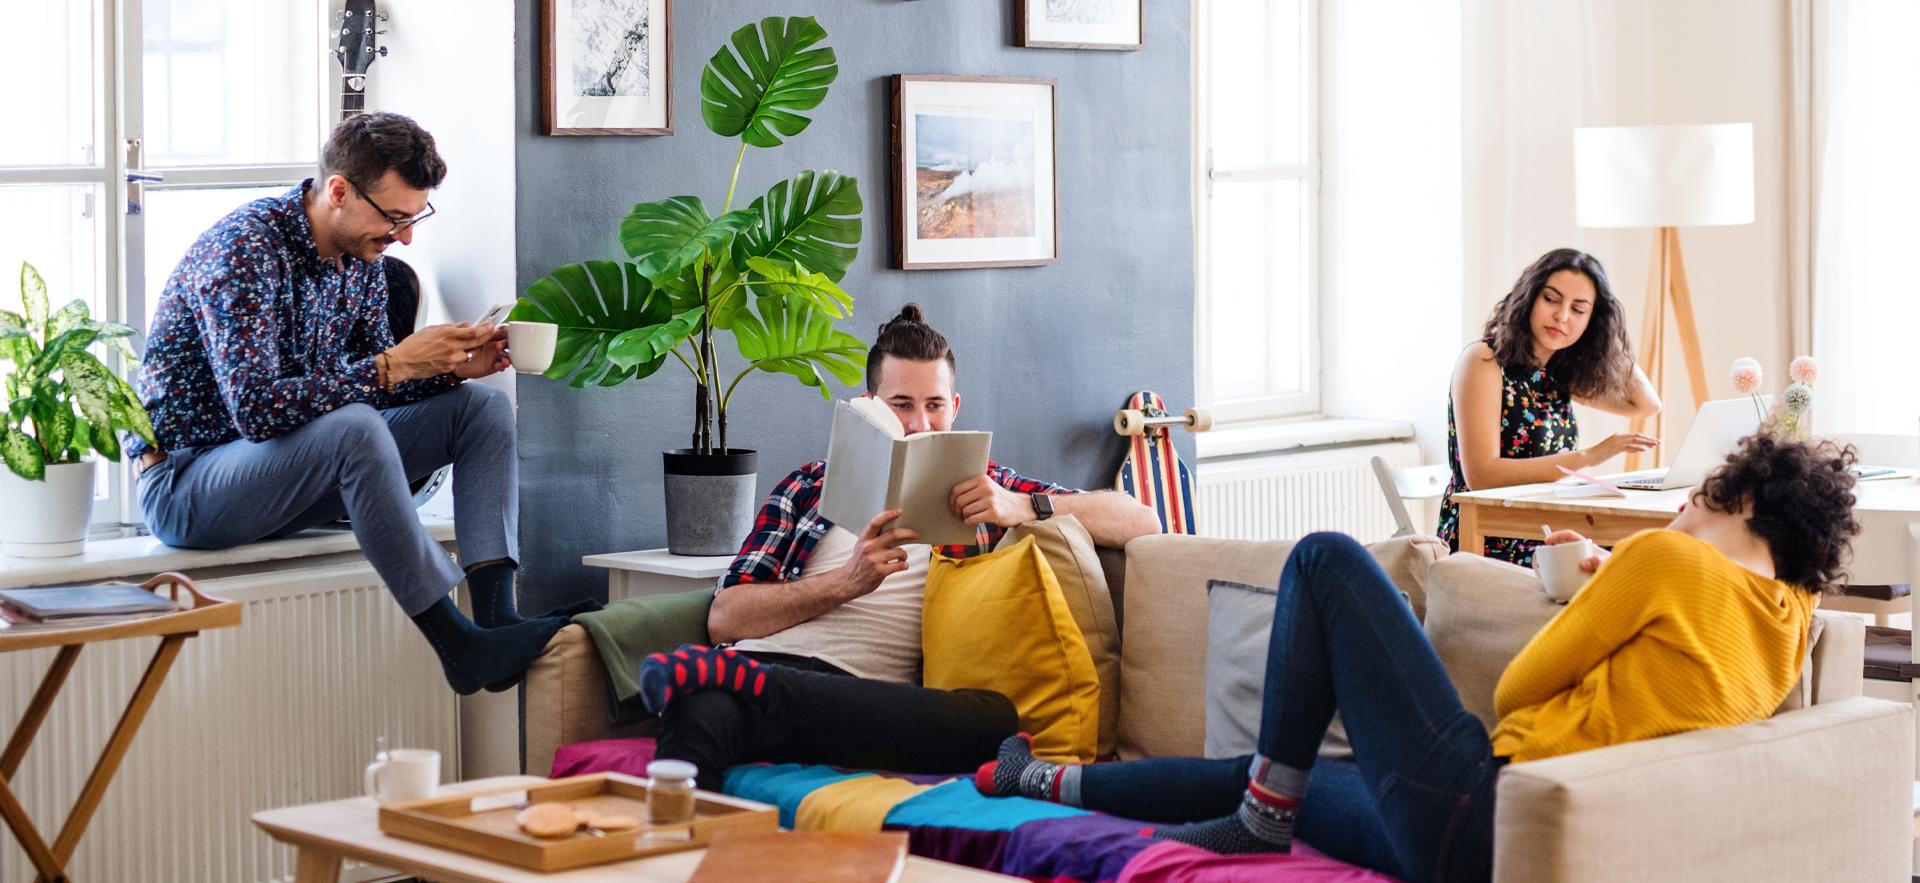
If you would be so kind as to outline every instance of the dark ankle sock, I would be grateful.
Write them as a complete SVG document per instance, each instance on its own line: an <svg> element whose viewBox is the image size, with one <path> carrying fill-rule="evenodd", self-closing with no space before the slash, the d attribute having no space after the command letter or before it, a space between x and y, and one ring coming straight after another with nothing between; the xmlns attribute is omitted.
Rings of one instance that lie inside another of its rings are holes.
<svg viewBox="0 0 1920 883"><path fill-rule="evenodd" d="M985 796L1022 796L1074 806L1080 806L1079 786L1082 767L1077 764L1060 764L1038 759L1033 756L1031 737L1023 732L1002 741L996 760L982 765L975 773L974 785Z"/></svg>
<svg viewBox="0 0 1920 883"><path fill-rule="evenodd" d="M514 591L515 569L509 562L503 561L478 567L466 576L474 615L472 620L483 628L491 629L514 625L526 621L518 612Z"/></svg>
<svg viewBox="0 0 1920 883"><path fill-rule="evenodd" d="M764 695L770 667L737 653L733 650L688 644L672 652L651 654L643 661L639 675L642 704L651 714L660 714L675 697L702 690L722 690L744 698L757 699Z"/></svg>
<svg viewBox="0 0 1920 883"><path fill-rule="evenodd" d="M551 637L568 623L565 619L541 618L499 628L488 629L477 626L457 608L450 597L443 597L426 610L412 618L438 656L448 683L458 694L467 695L484 688L497 693L518 684L528 665L543 651Z"/></svg>
<svg viewBox="0 0 1920 883"><path fill-rule="evenodd" d="M568 620L575 616L600 611L606 606L595 599L589 598L575 601L552 609L540 614L541 617L556 617Z"/></svg>
<svg viewBox="0 0 1920 883"><path fill-rule="evenodd" d="M1188 825L1151 830L1153 837L1182 842L1221 854L1262 853L1290 853L1298 801L1281 797L1256 786L1250 787L1235 815Z"/></svg>

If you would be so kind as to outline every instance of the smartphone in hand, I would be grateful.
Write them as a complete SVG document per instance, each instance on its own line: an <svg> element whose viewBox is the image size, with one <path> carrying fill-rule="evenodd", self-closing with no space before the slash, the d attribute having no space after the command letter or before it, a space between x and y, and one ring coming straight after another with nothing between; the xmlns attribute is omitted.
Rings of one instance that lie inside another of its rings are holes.
<svg viewBox="0 0 1920 883"><path fill-rule="evenodd" d="M494 305L478 319L473 322L475 326L487 324L496 324L511 309L512 303L500 303Z"/></svg>

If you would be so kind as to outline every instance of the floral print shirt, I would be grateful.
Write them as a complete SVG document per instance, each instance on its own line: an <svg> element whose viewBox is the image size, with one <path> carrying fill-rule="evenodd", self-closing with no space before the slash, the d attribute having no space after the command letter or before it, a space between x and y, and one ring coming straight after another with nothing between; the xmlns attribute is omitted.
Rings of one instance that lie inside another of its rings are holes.
<svg viewBox="0 0 1920 883"><path fill-rule="evenodd" d="M1504 367L1499 456L1508 459L1537 458L1575 449L1579 434L1570 398L1559 383L1542 369L1530 367ZM1448 456L1452 477L1443 500L1437 534L1456 552L1459 548L1459 507L1452 501L1453 493L1469 490L1461 463L1452 401L1448 407ZM1485 556L1529 566L1538 541L1503 538L1487 538Z"/></svg>
<svg viewBox="0 0 1920 883"><path fill-rule="evenodd" d="M319 255L304 207L311 178L280 196L259 199L238 208L200 236L171 274L155 313L136 387L163 450L275 438L346 404L365 403L383 409L416 401L459 384L451 374L396 384L391 394L379 387L374 356L394 344L386 313L388 294L383 265L345 256L334 262ZM147 446L130 437L128 450L137 457Z"/></svg>

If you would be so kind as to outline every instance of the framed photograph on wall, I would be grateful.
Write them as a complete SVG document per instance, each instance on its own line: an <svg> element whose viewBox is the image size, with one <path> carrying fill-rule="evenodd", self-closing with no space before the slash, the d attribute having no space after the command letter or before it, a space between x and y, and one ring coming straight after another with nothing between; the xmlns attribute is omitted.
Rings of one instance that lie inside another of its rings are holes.
<svg viewBox="0 0 1920 883"><path fill-rule="evenodd" d="M1016 16L1016 45L1029 48L1101 49L1106 50L1139 50L1144 44L1144 0L1017 0L1020 7Z"/></svg>
<svg viewBox="0 0 1920 883"><path fill-rule="evenodd" d="M1049 79L896 74L891 80L894 265L901 270L1035 266L1058 262L1056 115L1056 82Z"/></svg>
<svg viewBox="0 0 1920 883"><path fill-rule="evenodd" d="M542 85L545 135L672 135L671 104L671 0L543 0L545 31L545 80Z"/></svg>

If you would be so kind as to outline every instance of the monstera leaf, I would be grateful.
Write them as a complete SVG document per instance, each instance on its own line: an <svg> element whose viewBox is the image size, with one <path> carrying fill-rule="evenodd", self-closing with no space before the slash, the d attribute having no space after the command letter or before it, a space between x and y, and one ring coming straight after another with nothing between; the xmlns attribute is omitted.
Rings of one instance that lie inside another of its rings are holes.
<svg viewBox="0 0 1920 883"><path fill-rule="evenodd" d="M834 318L844 318L852 304L852 298L823 274L812 272L798 263L755 257L747 261L753 279L761 281L754 286L760 293L787 296L799 298Z"/></svg>
<svg viewBox="0 0 1920 883"><path fill-rule="evenodd" d="M676 317L666 293L656 289L633 263L599 260L564 265L532 285L510 313L508 319L554 323L560 327L553 362L544 377L567 381L576 388L591 385L611 386L656 372L667 356L664 350L654 359L621 367L608 356L614 339L630 331L666 324Z"/></svg>
<svg viewBox="0 0 1920 883"><path fill-rule="evenodd" d="M642 274L655 281L676 278L689 267L698 267L704 255L725 251L737 232L755 222L758 218L749 210L732 211L717 218L710 217L701 200L690 196L679 196L660 201L636 204L622 223L619 232L621 243L629 255L637 260Z"/></svg>
<svg viewBox="0 0 1920 883"><path fill-rule="evenodd" d="M830 281L839 282L856 257L862 230L863 205L856 178L835 172L807 170L789 180L779 182L747 208L755 217L754 223L742 230L734 245L743 265L751 257L775 258L790 261L824 274Z"/></svg>
<svg viewBox="0 0 1920 883"><path fill-rule="evenodd" d="M853 385L861 379L865 369L867 346L850 334L833 329L833 318L801 297L774 295L756 298L753 311L742 311L735 319L733 331L740 354L751 364L739 377L756 370L789 374L808 386L818 388L824 399L832 399L825 375L831 375L845 385Z"/></svg>
<svg viewBox="0 0 1920 883"><path fill-rule="evenodd" d="M811 121L799 113L819 106L839 72L832 48L811 48L826 38L826 32L813 17L767 17L756 26L749 24L732 33L731 45L721 47L710 60L701 78L702 114L711 131L726 137L741 136L746 144L763 148L779 147L783 138L799 134Z"/></svg>

